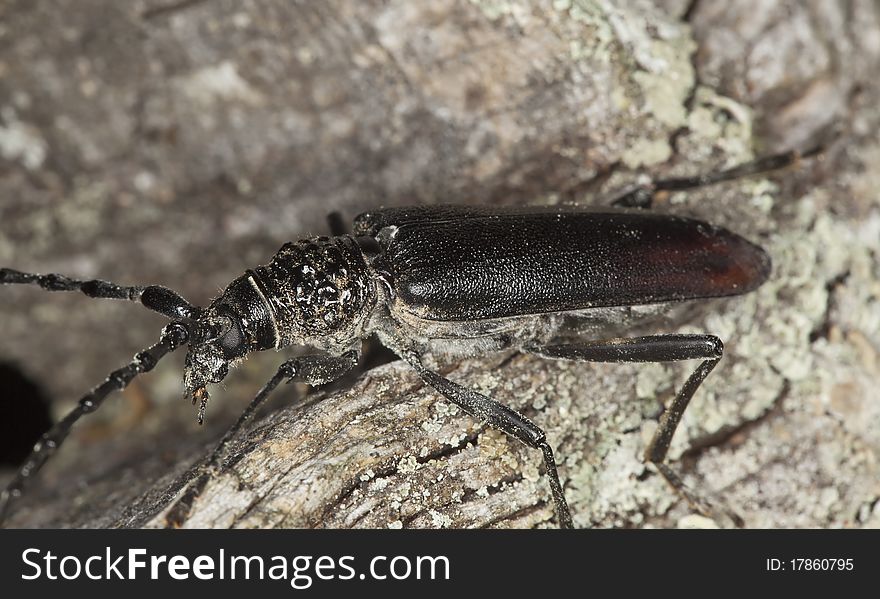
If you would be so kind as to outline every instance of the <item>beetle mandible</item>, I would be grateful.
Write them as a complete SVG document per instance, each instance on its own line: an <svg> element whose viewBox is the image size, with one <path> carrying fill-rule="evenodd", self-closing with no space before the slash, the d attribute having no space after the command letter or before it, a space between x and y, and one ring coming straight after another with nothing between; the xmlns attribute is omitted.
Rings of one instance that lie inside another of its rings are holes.
<svg viewBox="0 0 880 599"><path fill-rule="evenodd" d="M250 269L233 281L206 309L192 305L177 293L163 286L126 286L99 280L78 280L56 274L39 275L0 267L0 284L35 284L48 291L79 291L90 297L134 301L171 319L158 340L80 399L78 405L43 436L0 497L0 519L82 416L97 409L111 392L125 388L134 377L152 369L166 354L186 345L184 386L202 422L209 397L208 385L219 383L249 353L298 345L318 352L286 360L220 442L188 491L190 499L203 488L212 469L218 469L232 440L276 386L285 380L317 385L335 381L358 365L360 340L372 334L416 370L425 383L470 414L542 453L560 527L572 527L572 519L557 471L554 452L542 428L517 411L442 376L425 366L425 357L435 352L471 356L513 349L555 359L595 362L659 362L697 359L701 361L664 412L644 455L676 490L690 496L665 461L672 437L692 395L722 357L722 340L711 334L663 334L624 338L571 338L579 330L596 331L616 322L613 309L743 294L760 286L770 274L770 260L764 250L736 234L699 220L647 211L656 192L685 190L781 168L823 150L818 146L804 152L785 152L703 176L658 180L616 194L609 209L570 206L498 208L440 205L379 209L356 217L353 232L284 244L268 264ZM167 517L178 519L189 503L179 499Z"/></svg>

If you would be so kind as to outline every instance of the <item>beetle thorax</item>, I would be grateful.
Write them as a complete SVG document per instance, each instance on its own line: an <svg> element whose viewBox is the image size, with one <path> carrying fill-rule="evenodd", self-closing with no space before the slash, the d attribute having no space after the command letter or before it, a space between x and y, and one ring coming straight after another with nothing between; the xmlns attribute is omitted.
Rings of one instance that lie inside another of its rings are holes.
<svg viewBox="0 0 880 599"><path fill-rule="evenodd" d="M375 284L369 274L369 267L363 254L353 238L345 236L331 238L319 237L286 244L278 251L269 264L250 271L262 290L277 328L276 348L294 344L321 346L344 343L358 337L361 326L375 299Z"/></svg>

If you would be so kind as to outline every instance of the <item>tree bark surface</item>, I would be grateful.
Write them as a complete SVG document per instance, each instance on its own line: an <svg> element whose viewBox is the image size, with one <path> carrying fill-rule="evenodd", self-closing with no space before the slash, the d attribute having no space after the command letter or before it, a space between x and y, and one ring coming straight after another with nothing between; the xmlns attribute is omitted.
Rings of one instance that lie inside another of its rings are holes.
<svg viewBox="0 0 880 599"><path fill-rule="evenodd" d="M164 283L202 306L245 269L266 262L284 242L327 231L325 216L334 209L349 218L377 206L435 203L498 205L600 203L612 192L645 176L677 176L719 170L771 151L806 146L835 126L842 133L823 156L779 173L659 198L656 210L698 217L731 229L764 246L773 257L773 275L758 291L739 298L706 302L652 332L710 332L725 340L725 357L697 394L672 445L671 464L701 495L721 499L751 527L855 527L880 525L880 265L880 82L880 8L870 0L711 3L654 0L291 2L285 1L19 1L0 6L0 265L133 284ZM463 414L428 388L402 362L367 369L344 386L318 391L287 385L233 447L233 459L209 480L179 527L554 527L555 518L540 454ZM578 527L712 526L718 523L698 516L640 458L661 410L695 365L578 364L505 354L446 365L442 373L526 413L547 431ZM182 355L170 357L83 423L19 503L9 525L31 527L168 526L167 509L186 486L188 475L286 356L268 352L251 358L215 391L204 428L181 397ZM14 363L47 390L59 416L84 392L157 338L163 319L136 306L11 286L0 290L0 360Z"/></svg>

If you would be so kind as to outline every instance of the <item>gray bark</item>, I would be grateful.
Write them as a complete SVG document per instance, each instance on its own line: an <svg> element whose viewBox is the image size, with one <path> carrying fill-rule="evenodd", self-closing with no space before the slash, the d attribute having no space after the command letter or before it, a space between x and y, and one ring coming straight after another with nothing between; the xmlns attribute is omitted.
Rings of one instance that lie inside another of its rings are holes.
<svg viewBox="0 0 880 599"><path fill-rule="evenodd" d="M439 2L135 1L5 2L0 11L0 262L18 269L170 286L201 305L244 269L266 261L284 241L325 232L324 215L335 209L349 217L375 206L441 202L504 205L600 202L603 195L648 173L654 176L691 174L737 164L759 153L803 145L835 122L844 134L825 156L775 175L664 198L657 210L697 216L736 231L766 247L775 261L772 279L753 295L706 304L662 331L713 332L724 339L727 355L697 395L673 444L672 463L701 495L720 497L752 527L877 526L880 522L880 410L876 390L880 366L880 148L879 137L880 9L872 1L695 3L645 0L526 2L444 0ZM317 393L285 386L259 422L236 444L234 464L213 478L193 506L185 527L391 527L550 526L555 522L539 455L453 409L399 362L365 372L349 387ZM449 365L443 373L525 412L548 431L577 526L710 526L638 459L664 402L687 377L692 365L581 365L523 357L495 356ZM285 356L271 352L252 358L218 389L203 428L180 398L181 355L167 360L81 426L27 494L10 524L24 526L163 526L163 512L191 465L202 458ZM163 319L134 306L9 287L0 293L0 359L14 362L51 391L59 415L84 391L157 337Z"/></svg>

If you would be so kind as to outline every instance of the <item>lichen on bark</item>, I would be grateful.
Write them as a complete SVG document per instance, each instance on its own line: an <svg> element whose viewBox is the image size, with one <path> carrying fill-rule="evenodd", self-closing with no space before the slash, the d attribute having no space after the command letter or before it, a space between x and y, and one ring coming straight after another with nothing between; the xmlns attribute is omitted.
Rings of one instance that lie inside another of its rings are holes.
<svg viewBox="0 0 880 599"><path fill-rule="evenodd" d="M777 174L662 198L658 210L699 217L737 231L767 248L775 263L772 279L754 294L707 304L662 330L717 333L726 343L726 356L696 397L674 442L671 458L690 486L724 499L752 527L878 525L880 413L873 389L878 378L880 216L877 70L880 47L877 3L767 2L718 3L610 0L307 3L206 1L171 6L159 0L106 2L17 2L0 10L0 195L0 263L14 268L171 286L201 305L243 270L266 261L285 241L326 231L325 213L337 209L348 217L379 205L446 202L494 205L601 203L610 191L646 176L683 175L730 166L764 152L804 144L835 122L844 132L823 158ZM461 413L428 389L401 363L366 371L349 386L311 394L288 386L236 446L233 463L209 482L183 526L242 527L378 527L553 526L555 520L539 455ZM707 526L639 459L660 408L689 373L689 365L580 365L521 356L492 356L446 366L443 373L525 412L548 431L578 526ZM162 526L171 494L284 357L271 352L251 359L217 391L203 430L180 399L181 358L171 358L82 426L29 493L10 524L25 526ZM52 392L58 414L116 365L155 340L163 321L134 307L9 287L0 293L1 358L15 362Z"/></svg>

